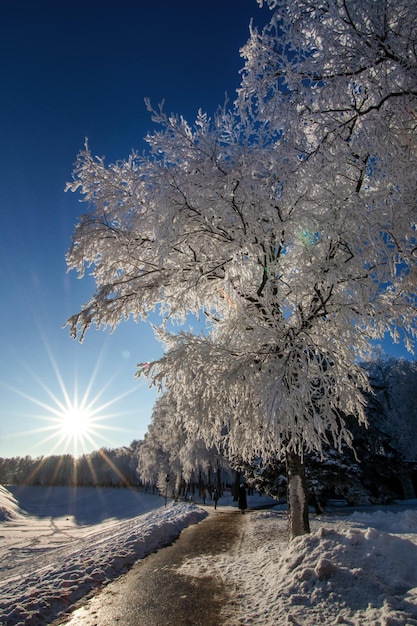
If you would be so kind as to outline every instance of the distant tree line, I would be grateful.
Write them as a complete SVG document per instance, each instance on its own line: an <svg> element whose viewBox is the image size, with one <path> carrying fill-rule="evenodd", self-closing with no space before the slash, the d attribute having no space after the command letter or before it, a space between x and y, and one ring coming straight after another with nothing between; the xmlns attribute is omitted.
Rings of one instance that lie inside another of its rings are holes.
<svg viewBox="0 0 417 626"><path fill-rule="evenodd" d="M138 472L137 450L139 445L139 441L134 441L127 447L121 447L114 449L103 448L80 456L76 458L69 454L44 456L35 458L29 456L8 458L0 458L0 483L4 485L11 484L21 484L39 486L99 486L106 487L139 486L141 482Z"/></svg>

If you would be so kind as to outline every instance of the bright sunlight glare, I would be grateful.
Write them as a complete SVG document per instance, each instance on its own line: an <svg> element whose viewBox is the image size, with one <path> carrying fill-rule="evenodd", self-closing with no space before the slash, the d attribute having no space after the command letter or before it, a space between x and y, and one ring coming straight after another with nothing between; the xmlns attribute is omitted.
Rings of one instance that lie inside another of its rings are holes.
<svg viewBox="0 0 417 626"><path fill-rule="evenodd" d="M121 416L121 412L109 412L108 409L133 392L133 388L106 401L102 400L103 395L111 385L113 381L109 379L94 395L92 391L97 372L99 360L93 372L81 394L76 379L72 391L64 381L60 371L50 350L48 350L49 357L54 370L57 382L61 393L57 394L32 370L30 373L50 399L47 401L34 397L19 389L13 389L16 393L25 398L43 411L25 416L48 423L46 426L31 430L28 434L41 433L45 435L38 445L47 445L51 454L67 452L75 456L100 448L106 443L111 445L112 440L105 436L106 431L115 431L120 432L123 428L110 426L103 422Z"/></svg>
<svg viewBox="0 0 417 626"><path fill-rule="evenodd" d="M89 432L91 425L89 414L76 406L75 406L66 411L62 416L62 431L69 436L76 437L80 437Z"/></svg>

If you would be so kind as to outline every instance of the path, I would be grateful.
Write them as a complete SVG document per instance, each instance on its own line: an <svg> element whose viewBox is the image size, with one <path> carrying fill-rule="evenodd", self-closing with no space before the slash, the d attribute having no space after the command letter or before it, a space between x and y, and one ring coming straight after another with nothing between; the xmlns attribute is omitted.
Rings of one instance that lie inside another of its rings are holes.
<svg viewBox="0 0 417 626"><path fill-rule="evenodd" d="M227 606L232 611L235 594L235 589L226 587L224 582L213 577L195 578L178 573L178 569L185 560L239 549L243 536L246 516L242 516L238 511L224 512L218 510L213 512L203 521L184 530L176 542L136 563L129 572L106 586L103 590L73 612L69 617L56 620L52 626L114 626L118 624L125 626L218 626L223 622L219 615L222 607Z"/></svg>

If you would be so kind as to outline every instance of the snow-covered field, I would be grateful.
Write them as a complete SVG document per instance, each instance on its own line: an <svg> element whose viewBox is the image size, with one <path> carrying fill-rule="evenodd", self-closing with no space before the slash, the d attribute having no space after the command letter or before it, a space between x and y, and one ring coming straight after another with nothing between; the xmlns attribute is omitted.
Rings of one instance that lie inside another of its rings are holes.
<svg viewBox="0 0 417 626"><path fill-rule="evenodd" d="M232 588L242 617L233 619L233 624L268 626L290 624L306 626L343 624L359 626L417 626L417 501L407 501L407 505L356 512L346 516L334 515L318 518L312 515L312 534L287 542L285 511L277 509L252 512L245 517L243 541L229 553L185 563L182 570L192 576L201 576L214 571ZM98 588L127 569L134 561L172 541L183 528L204 518L213 507L181 503L164 505L163 498L122 489L29 488L8 490L0 486L0 626L47 624L94 588ZM230 499L220 500L221 510L232 505ZM259 504L259 500L249 497L249 506Z"/></svg>
<svg viewBox="0 0 417 626"><path fill-rule="evenodd" d="M207 515L206 511L194 505L176 504L165 507L163 498L125 489L63 488L50 488L30 487L23 489L13 488L11 492L0 486L0 585L0 626L47 624L94 588L98 588L124 571L137 560L174 540L185 527L202 519Z"/></svg>

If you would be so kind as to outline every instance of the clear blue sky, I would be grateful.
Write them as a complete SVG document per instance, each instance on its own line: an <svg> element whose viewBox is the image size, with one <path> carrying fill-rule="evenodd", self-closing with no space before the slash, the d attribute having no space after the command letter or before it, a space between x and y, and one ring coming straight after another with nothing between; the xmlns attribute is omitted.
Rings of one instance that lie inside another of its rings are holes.
<svg viewBox="0 0 417 626"><path fill-rule="evenodd" d="M143 380L134 381L136 363L156 358L162 351L146 324L123 323L113 334L90 329L82 346L70 338L64 323L90 297L93 285L90 280L77 281L75 273L66 274L65 256L76 219L83 208L75 194L63 193L77 155L87 136L91 150L108 162L127 157L132 148L142 150L145 133L153 127L143 101L148 96L156 104L165 99L165 109L194 119L199 107L211 114L224 100L226 91L232 98L239 84L240 48L247 40L250 18L263 25L269 10L259 8L255 0L121 0L115 1L91 0L1 0L0 11L1 96L0 101L0 202L3 230L0 265L1 280L0 457L88 451L103 445L110 447L125 445L145 434L156 395ZM65 405L75 405L86 397L97 411L96 432L74 449L58 423Z"/></svg>

